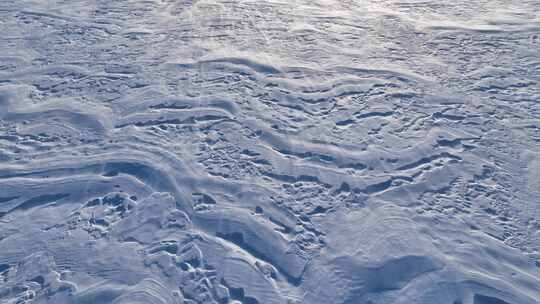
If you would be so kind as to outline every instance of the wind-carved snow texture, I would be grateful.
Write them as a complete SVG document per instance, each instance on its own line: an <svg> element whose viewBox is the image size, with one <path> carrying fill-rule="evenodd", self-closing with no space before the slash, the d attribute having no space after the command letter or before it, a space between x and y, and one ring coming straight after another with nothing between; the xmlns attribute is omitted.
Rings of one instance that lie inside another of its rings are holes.
<svg viewBox="0 0 540 304"><path fill-rule="evenodd" d="M0 303L233 303L508 304L531 304L540 302L540 3L533 1L397 1L331 1L46 0L2 0L0 8Z"/></svg>

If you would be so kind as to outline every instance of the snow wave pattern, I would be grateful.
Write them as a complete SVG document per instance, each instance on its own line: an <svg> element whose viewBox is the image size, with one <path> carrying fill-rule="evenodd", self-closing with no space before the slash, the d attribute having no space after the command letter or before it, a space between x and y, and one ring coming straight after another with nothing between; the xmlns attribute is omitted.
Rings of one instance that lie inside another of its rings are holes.
<svg viewBox="0 0 540 304"><path fill-rule="evenodd" d="M243 303L317 303L535 304L540 298L540 34L540 3L533 1L336 1L72 0L3 0L0 4L0 303Z"/></svg>

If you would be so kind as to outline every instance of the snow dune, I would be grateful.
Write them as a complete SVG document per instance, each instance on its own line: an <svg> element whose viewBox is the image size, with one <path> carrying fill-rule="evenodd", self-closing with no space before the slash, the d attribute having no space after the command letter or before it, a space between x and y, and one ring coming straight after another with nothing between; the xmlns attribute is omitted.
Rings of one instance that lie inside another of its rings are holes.
<svg viewBox="0 0 540 304"><path fill-rule="evenodd" d="M71 1L4 0L0 4L0 285L0 303L216 303L525 304L540 302L540 20L538 1L332 1L77 0Z"/></svg>

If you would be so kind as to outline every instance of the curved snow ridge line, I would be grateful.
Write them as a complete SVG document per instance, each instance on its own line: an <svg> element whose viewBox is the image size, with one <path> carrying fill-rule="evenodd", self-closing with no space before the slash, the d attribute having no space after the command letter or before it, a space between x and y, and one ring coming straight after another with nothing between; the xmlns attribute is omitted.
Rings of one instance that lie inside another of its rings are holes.
<svg viewBox="0 0 540 304"><path fill-rule="evenodd" d="M93 133L103 135L107 132L108 129L97 116L62 110L48 110L48 111L29 113L10 113L1 117L6 120L12 122L33 121L42 123L44 121L54 121L56 125L57 121L61 121L65 124L73 126L77 130L87 130Z"/></svg>
<svg viewBox="0 0 540 304"><path fill-rule="evenodd" d="M311 78L313 72L329 74L343 73L346 69L342 67L330 68L327 70L315 70L306 68L292 67L279 68L262 64L247 58L218 58L220 59L205 60L190 64L174 64L178 67L184 67L194 69L204 69L209 68L213 71L226 68L228 72L242 72L254 76L258 83L265 85L267 87L277 86L281 90L286 90L290 93L278 95L282 98L291 98L290 94L294 94L295 98L309 102L314 103L336 97L364 93L376 86L381 86L388 83L388 77L380 79L383 76L393 75L397 80L409 82L410 75L389 70L359 69L355 70L347 68L351 75L347 78L337 79L334 76L332 81L321 82ZM296 73L300 70L304 70L306 78L299 80L294 79L287 76L288 73ZM378 76L374 79L368 79L367 76ZM277 94L279 91L272 90Z"/></svg>
<svg viewBox="0 0 540 304"><path fill-rule="evenodd" d="M172 172L178 175L181 175L188 181L197 176L184 167L176 166L167 168L162 165L157 165L161 162L143 154L137 156L138 153L127 151L124 152L118 151L116 153L100 155L83 160L74 158L69 160L51 161L44 160L40 162L31 163L25 166L3 166L0 170L0 179L18 178L22 177L27 178L42 178L45 176L52 176L56 178L63 177L68 178L72 176L93 174L109 177L115 176L119 174L125 174L133 177L157 191L174 193L175 197L183 202L188 202L180 188ZM124 154L123 158L118 156Z"/></svg>
<svg viewBox="0 0 540 304"><path fill-rule="evenodd" d="M193 219L199 224L198 228L204 231L213 231L217 236L227 240L228 235L240 234L247 242L248 246L242 243L234 243L243 248L248 248L249 253L258 252L269 252L268 259L273 262L277 261L289 271L284 273L287 277L292 269L301 269L305 264L305 260L293 253L287 253L285 239L270 228L271 222L263 223L256 220L246 211L237 210L229 212L226 210L222 212L219 211L193 214ZM92 189L92 185L86 184L85 190ZM96 195L96 191L90 191L90 195ZM106 184L112 185L116 181L111 181ZM258 259L260 254L255 254ZM80 185L85 185L81 182Z"/></svg>
<svg viewBox="0 0 540 304"><path fill-rule="evenodd" d="M117 191L116 185L121 185L122 190L138 197L143 198L149 195L155 191L138 180L128 175L109 177L98 175L72 175L64 177L34 178L27 178L21 177L4 180L0 178L0 186L4 191L0 200L0 213L6 214L21 209L28 210L35 207L41 207L51 203L72 203L79 204L91 197L100 196Z"/></svg>
<svg viewBox="0 0 540 304"><path fill-rule="evenodd" d="M150 110L195 110L199 109L220 110L227 112L231 115L237 115L240 111L240 107L235 102L221 96L186 97L165 99L152 99L135 105L131 104L129 107L122 111L122 115L130 114Z"/></svg>
<svg viewBox="0 0 540 304"><path fill-rule="evenodd" d="M280 289L284 283L276 268L272 265L252 255L239 246L231 242L220 237L212 236L200 230L200 233L203 237L195 242L202 251L209 254L204 256L205 263L216 267L216 272L221 279L221 283L232 293L235 293L234 300L250 303L286 303ZM250 281L245 281L247 277ZM253 302L254 298L257 302Z"/></svg>
<svg viewBox="0 0 540 304"><path fill-rule="evenodd" d="M35 106L29 106L23 107L24 103L20 102L16 103L14 99L20 96L4 91L0 91L0 119L12 122L28 122L28 121L42 125L45 123L52 125L65 124L71 126L77 130L86 130L97 134L104 135L112 126L112 111L106 107L94 106L71 100L61 100ZM27 124L29 128L33 125Z"/></svg>
<svg viewBox="0 0 540 304"><path fill-rule="evenodd" d="M69 197L71 193L58 193L54 194L47 194L34 197L28 200L22 202L10 208L5 211L0 211L0 218L1 218L10 213L17 211L26 211L36 207L41 207L53 203L61 203L62 200Z"/></svg>
<svg viewBox="0 0 540 304"><path fill-rule="evenodd" d="M354 176L347 172L340 171L322 166L312 165L292 164L281 161L277 161L274 165L273 171L261 171L261 174L265 176L281 182L291 183L304 182L311 182L316 183L328 190L333 189L333 193L348 192L361 193L371 195L382 193L395 187L403 187L403 181L406 184L414 184L417 178L413 175L399 175L392 173L377 173Z"/></svg>
<svg viewBox="0 0 540 304"><path fill-rule="evenodd" d="M145 161L137 158L132 159L128 156L124 157L117 157L102 155L84 161L74 159L69 162L64 161L43 166L43 163L32 163L25 167L17 166L7 166L0 169L0 180L4 179L24 177L33 178L43 178L43 176L53 176L57 178L60 176L68 178L75 175L92 174L110 177L120 174L125 174L130 175L157 191L174 193L177 199L183 198L183 192L177 182L173 175L169 173L171 170L166 169L149 160ZM176 167L176 174L182 173L189 180L191 176L187 170L180 170ZM189 202L185 198L182 202Z"/></svg>
<svg viewBox="0 0 540 304"><path fill-rule="evenodd" d="M326 84L321 84L317 81L308 77L304 79L302 84L297 80L287 77L287 70L293 72L297 72L299 68L287 68L279 69L258 63L252 60L243 58L221 58L211 60L201 61L197 63L184 64L178 63L173 65L178 67L203 70L208 68L209 70L214 71L225 68L229 72L239 72L254 77L256 82L263 85L272 92L272 98L280 103L287 104L293 108L301 108L298 102L304 102L310 104L315 104L328 101L333 98L351 95L366 94L375 87L387 85L390 78L407 83L411 81L411 76L404 73L399 73L388 70L372 70L368 69L348 70L349 74L359 78L354 80L350 79L336 80ZM320 73L344 73L344 68L339 67L337 68L332 68L327 71L317 71ZM374 79L366 79L365 77L371 75L378 77ZM417 81L421 77L416 77ZM274 86L279 89L273 89Z"/></svg>
<svg viewBox="0 0 540 304"><path fill-rule="evenodd" d="M181 299L173 299L169 288L168 288L155 279L145 279L133 286L121 285L116 283L104 282L96 286L92 286L74 293L73 296L75 302L83 304L104 303L116 303L120 304L129 303L140 303L163 304L176 303Z"/></svg>
<svg viewBox="0 0 540 304"><path fill-rule="evenodd" d="M46 158L23 165L7 165L0 166L0 179L4 178L42 176L46 175L47 171L58 170L57 174L68 175L77 174L77 170L82 170L87 167L92 168L84 170L98 174L114 174L115 170L105 170L108 163L124 163L135 168L139 166L151 168L173 179L192 192L205 192L196 190L196 187L209 188L236 195L250 190L263 191L265 188L247 183L232 181L214 177L203 173L203 168L190 163L167 150L168 146L133 144L134 140L129 134L125 138L119 133L117 138L121 146L110 152L96 151L96 155L86 156L82 159L78 157L60 155L50 158ZM127 168L115 173L124 173ZM127 172L137 172L132 169ZM186 155L189 159L192 155Z"/></svg>
<svg viewBox="0 0 540 304"><path fill-rule="evenodd" d="M209 67L216 69L222 69L224 68L228 70L233 71L250 74L256 73L266 75L278 75L282 73L282 70L274 66L261 63L251 59L239 57L222 57L224 58L207 59L192 63L169 63L169 65L179 68L202 69Z"/></svg>
<svg viewBox="0 0 540 304"><path fill-rule="evenodd" d="M310 104L314 104L331 101L334 98L355 95L365 94L369 92L378 85L383 85L383 82L372 81L361 84L345 84L339 85L325 92L307 92L285 91L279 86L279 90L271 89L272 92L271 97L279 103L287 103L293 107L299 107L298 101L304 102Z"/></svg>
<svg viewBox="0 0 540 304"><path fill-rule="evenodd" d="M397 67L393 67L393 69L385 69L365 67L336 66L328 68L328 69L337 73L345 73L351 75L363 76L370 75L375 75L384 79L394 79L402 81L406 83L419 84L426 84L433 83L435 80L419 74L406 70Z"/></svg>
<svg viewBox="0 0 540 304"><path fill-rule="evenodd" d="M102 135L106 134L112 125L111 112L108 108L100 107L94 107L74 101L61 101L37 105L39 106L22 107L20 103L16 103L12 100L16 97L12 94L4 92L0 92L0 119L12 122L28 122L28 121L42 125L46 123L50 125L54 125L63 124L71 126L76 130L83 130ZM26 126L31 128L31 125Z"/></svg>
<svg viewBox="0 0 540 304"><path fill-rule="evenodd" d="M260 81L267 87L275 86L283 89L307 93L321 93L328 92L341 86L354 85L378 84L385 83L378 77L372 77L369 75L358 76L360 75L350 75L328 71L321 71L308 69L290 68L284 68L284 75L268 77Z"/></svg>
<svg viewBox="0 0 540 304"><path fill-rule="evenodd" d="M335 75L329 72L333 80L319 80L317 76L307 73L298 78L287 74L281 76L258 78L257 82L264 86L264 90L268 90L272 92L275 98L293 101L299 100L309 103L314 104L330 100L334 98L352 95L359 95L369 93L372 89L396 83L378 77L374 77L368 78L369 74L362 77L356 75L352 75L344 77Z"/></svg>
<svg viewBox="0 0 540 304"><path fill-rule="evenodd" d="M427 190L438 191L446 186L456 177L465 174L469 179L482 174L484 165L491 165L488 161L471 154L463 155L461 151L456 155L454 149L439 144L441 140L441 134L448 134L444 132L435 132L413 148L398 152L388 152L384 154L379 151L375 153L371 149L366 153L357 154L341 156L334 153L319 154L312 152L317 149L298 149L297 147L306 147L301 144L296 145L294 137L286 143L300 152L279 151L274 147L263 145L256 146L251 148L259 157L268 161L273 167L272 171L261 171L262 174L276 180L294 183L299 181L312 182L318 183L327 188L332 188L337 191L350 191L372 195L378 195L394 189L391 193L387 193L388 198L394 200L400 196L408 197L409 195ZM444 161L445 165L440 168L430 168L434 162ZM281 155L298 157L295 161L284 161ZM360 171L358 175L351 175L349 169ZM342 163L338 167L335 163Z"/></svg>
<svg viewBox="0 0 540 304"><path fill-rule="evenodd" d="M243 235L257 238L261 237L264 239L256 241L256 245L250 243L251 248L260 253L264 253L271 252L268 258L271 262L283 264L280 268L289 276L298 279L303 270L304 260L297 255L287 253L287 248L285 240L279 237L278 233L250 217L245 216L238 218L239 211L235 211L225 216L219 211L216 216L210 216L211 213L190 213L203 230L211 229L211 223L219 223L218 228L215 232L224 235L232 233L240 233ZM45 175L58 176L67 173L81 174L82 173L93 173L97 174L110 175L122 173L132 175L138 179L144 181L145 185L150 186L155 190L176 193L180 191L174 191L175 185L165 173L141 164L137 166L131 162L127 163L125 159L121 162L107 161L100 157L99 163L82 165L79 163L67 169L63 169L59 168L40 171L33 166L34 172L27 175ZM16 174L12 173L11 177L17 177L28 176L23 173ZM271 250L265 247L259 247L268 242ZM43 202L43 197L38 197L42 204ZM4 173L3 178L10 177ZM176 171L178 174L185 175L181 172ZM70 181L70 176L64 177ZM230 226L224 225L230 221ZM54 186L55 191L60 190ZM91 187L88 183L85 187ZM66 165L65 161L61 164Z"/></svg>
<svg viewBox="0 0 540 304"><path fill-rule="evenodd" d="M136 285L128 288L127 291L117 298L111 303L118 304L134 304L138 303L142 304L146 303L151 304L165 304L178 302L182 299L178 298L175 299L171 293L169 288L155 279L144 279Z"/></svg>
<svg viewBox="0 0 540 304"><path fill-rule="evenodd" d="M7 183L18 178L29 179L41 179L48 176L52 184L57 180L75 178L80 175L92 174L109 178L125 175L131 176L145 186L151 187L154 191L158 191L175 193L177 200L188 203L190 193L203 192L220 192L237 197L237 202L246 208L253 208L255 203L271 213L271 217L289 229L293 228L296 222L296 218L286 210L278 209L262 197L273 195L270 190L256 184L226 180L205 175L185 165L184 162L160 147L144 147L128 144L125 148L119 149L114 152L100 154L82 159L70 157L64 159L56 157L52 159L46 159L24 165L8 165L0 167L0 183ZM5 196L11 196L17 193L8 192ZM244 201L249 203L243 204Z"/></svg>
<svg viewBox="0 0 540 304"><path fill-rule="evenodd" d="M317 163L317 165L344 169L353 168L361 170L368 168L376 170L395 170L412 168L429 160L439 158L433 155L443 156L448 158L459 159L459 156L453 155L456 150L440 144L441 140L455 140L464 138L438 128L432 129L427 136L418 139L418 143L411 148L399 151L387 150L370 146L365 152L330 144L326 145L307 141L296 135L289 134L285 137L271 129L262 125L257 121L245 120L243 124L258 132L260 140L266 144L253 147L258 152L268 157L269 153L278 153L282 155L295 157Z"/></svg>
<svg viewBox="0 0 540 304"><path fill-rule="evenodd" d="M293 252L290 247L290 243L271 227L271 223L265 223L255 219L249 212L236 209L224 209L213 211L198 212L193 214L192 220L195 225L204 231L210 232L219 237L234 243L254 257L270 263L280 270L291 282L297 284L302 275L308 260Z"/></svg>
<svg viewBox="0 0 540 304"><path fill-rule="evenodd" d="M418 167L432 162L441 159L448 159L456 161L460 161L463 159L460 157L452 154L448 152L444 152L436 154L435 154L425 157L420 158L420 159L407 164L405 164L397 168L396 170L401 171L409 170L414 169Z"/></svg>
<svg viewBox="0 0 540 304"><path fill-rule="evenodd" d="M269 190L255 184L237 182L206 176L185 165L182 161L172 156L167 155L167 151L160 148L142 147L124 148L114 152L95 155L91 157L86 157L83 161L79 158L53 159L46 159L24 165L8 165L0 167L0 182L18 178L33 179L41 179L50 175L53 179L68 178L75 176L92 174L111 178L124 174L132 177L156 191L173 193L176 199L189 211L191 207L191 201L189 197L191 193L205 193L209 188L211 193L216 191L236 196L240 202L245 198L251 198L252 202L264 206L269 210L273 210L269 203L261 199L261 194L271 194ZM289 227L294 225L295 219L292 215L282 214L284 210L275 210L273 217Z"/></svg>
<svg viewBox="0 0 540 304"><path fill-rule="evenodd" d="M197 108L195 109L165 109L155 110L145 113L132 114L118 120L115 125L115 128L121 128L132 125L139 126L139 127L166 124L176 124L180 125L185 124L194 124L204 122L211 122L227 120L230 121L234 120L230 113L220 109L204 108Z"/></svg>
<svg viewBox="0 0 540 304"><path fill-rule="evenodd" d="M266 277L266 275L261 274L260 268L261 262L257 261L253 264L244 257L229 257L220 265L224 266L219 271L223 273L223 283L230 291L243 290L244 294L243 297L238 297L238 303L248 303L283 304L287 303L275 281ZM245 280L249 277L249 281Z"/></svg>
<svg viewBox="0 0 540 304"><path fill-rule="evenodd" d="M285 237L290 236L289 233L294 230L298 220L294 214L288 209L274 205L271 201L266 198L275 194L273 191L256 184L249 184L243 186L240 193L235 194L237 201L235 206L239 206L245 209L252 210L257 209L257 207L261 208L263 213L257 215L267 221L271 221L273 225L279 226L276 230L280 230ZM209 185L206 188L213 190L217 188Z"/></svg>
<svg viewBox="0 0 540 304"><path fill-rule="evenodd" d="M335 124L338 127L346 128L351 125L355 124L362 120L366 119L375 118L391 118L397 113L391 109L385 108L379 108L377 109L372 109L368 112L360 111L353 113L351 117L343 120L336 121Z"/></svg>

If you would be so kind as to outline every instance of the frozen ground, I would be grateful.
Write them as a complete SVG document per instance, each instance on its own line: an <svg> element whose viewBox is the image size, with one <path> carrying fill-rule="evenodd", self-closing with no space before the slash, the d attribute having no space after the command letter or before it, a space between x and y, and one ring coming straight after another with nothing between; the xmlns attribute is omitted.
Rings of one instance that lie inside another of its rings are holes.
<svg viewBox="0 0 540 304"><path fill-rule="evenodd" d="M449 304L538 304L540 300L540 2L527 0L420 1L410 0L200 1L179 0L1 0L0 5L0 303L164 303Z"/></svg>

